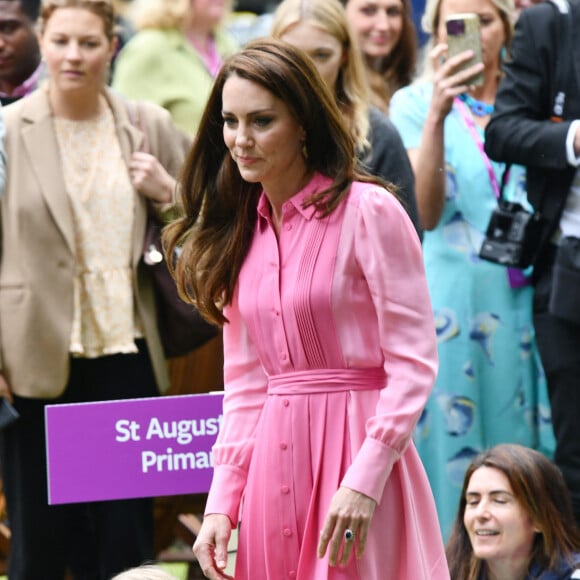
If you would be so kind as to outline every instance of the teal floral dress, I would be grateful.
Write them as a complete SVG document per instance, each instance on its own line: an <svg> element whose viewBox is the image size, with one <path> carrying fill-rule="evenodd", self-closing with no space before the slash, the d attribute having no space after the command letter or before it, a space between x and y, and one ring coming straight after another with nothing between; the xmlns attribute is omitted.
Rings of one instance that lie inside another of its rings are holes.
<svg viewBox="0 0 580 580"><path fill-rule="evenodd" d="M434 494L444 537L448 537L457 509L465 471L475 453L499 443L510 442L534 447L551 457L554 445L546 383L535 341L532 323L532 286L510 288L507 268L479 259L478 253L496 199L490 176L491 169L500 184L505 166L485 161L482 147L484 132L473 123L470 131L466 117L471 113L460 105L454 105L445 122L445 168L447 181L444 211L436 228L424 233L423 252L436 324L440 364L438 377L432 394L415 431L415 442L427 471ZM407 149L418 148L432 92L431 83L416 83L397 92L390 103L391 119L400 132ZM511 166L504 196L527 205L523 167ZM472 131L477 131L478 144Z"/></svg>

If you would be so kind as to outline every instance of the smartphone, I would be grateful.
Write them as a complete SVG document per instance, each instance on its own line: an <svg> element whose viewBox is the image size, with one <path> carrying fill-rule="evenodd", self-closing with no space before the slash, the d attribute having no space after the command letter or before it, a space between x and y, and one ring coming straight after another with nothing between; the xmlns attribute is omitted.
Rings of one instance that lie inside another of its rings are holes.
<svg viewBox="0 0 580 580"><path fill-rule="evenodd" d="M458 68L458 71L463 70L483 61L482 55L480 31L480 24L479 15L472 13L465 13L461 14L454 14L446 19L447 40L448 48L448 59L467 50L473 50L474 56ZM475 85L483 85L483 71L468 80L466 84Z"/></svg>

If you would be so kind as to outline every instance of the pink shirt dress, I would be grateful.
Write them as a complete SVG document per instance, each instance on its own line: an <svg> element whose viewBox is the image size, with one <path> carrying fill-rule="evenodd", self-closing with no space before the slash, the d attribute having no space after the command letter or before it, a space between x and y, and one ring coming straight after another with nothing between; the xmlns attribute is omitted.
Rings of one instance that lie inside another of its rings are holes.
<svg viewBox="0 0 580 580"><path fill-rule="evenodd" d="M227 514L234 525L241 522L235 580L347 580L444 580L449 578L434 502L425 472L412 441L412 433L433 386L437 369L436 335L418 237L403 208L392 194L373 184L354 183L348 196L329 217L317 219L314 208L302 208L303 200L331 184L329 179L316 174L307 187L284 204L281 231L277 240L265 194L259 200L257 224L250 250L241 270L234 301L224 312L230 322L224 326L225 385L224 420L214 451L215 473L205 512ZM378 501L362 559L351 558L346 567L329 567L327 558L317 558L317 544L333 494L344 485Z"/></svg>

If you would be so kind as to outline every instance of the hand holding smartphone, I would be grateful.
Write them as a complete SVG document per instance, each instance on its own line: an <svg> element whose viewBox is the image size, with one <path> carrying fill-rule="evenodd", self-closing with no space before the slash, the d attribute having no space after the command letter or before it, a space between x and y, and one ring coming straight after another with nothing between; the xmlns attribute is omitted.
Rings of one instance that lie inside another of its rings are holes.
<svg viewBox="0 0 580 580"><path fill-rule="evenodd" d="M472 58L462 64L457 68L457 72L464 70L478 63L483 62L481 44L479 15L472 13L464 13L460 14L455 14L446 18L446 22L448 53L448 59L467 50L472 50L474 54ZM483 71L467 80L465 84L480 86L483 84Z"/></svg>

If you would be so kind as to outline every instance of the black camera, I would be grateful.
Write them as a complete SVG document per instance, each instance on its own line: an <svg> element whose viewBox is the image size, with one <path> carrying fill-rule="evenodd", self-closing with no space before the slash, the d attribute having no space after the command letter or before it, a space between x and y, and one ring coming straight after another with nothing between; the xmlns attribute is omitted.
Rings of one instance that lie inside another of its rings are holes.
<svg viewBox="0 0 580 580"><path fill-rule="evenodd" d="M525 209L521 204L501 199L498 203L498 207L492 213L486 232L486 236L479 253L480 258L488 261L515 268L527 268L531 263L539 243L542 221L539 213L532 213Z"/></svg>

